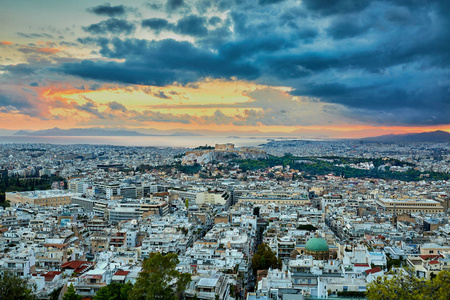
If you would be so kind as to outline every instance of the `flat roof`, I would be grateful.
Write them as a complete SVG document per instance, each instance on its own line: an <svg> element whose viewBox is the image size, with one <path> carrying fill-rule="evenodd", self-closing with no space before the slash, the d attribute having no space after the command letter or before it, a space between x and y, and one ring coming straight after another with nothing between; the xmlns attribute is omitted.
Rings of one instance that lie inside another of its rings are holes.
<svg viewBox="0 0 450 300"><path fill-rule="evenodd" d="M212 287L216 286L217 283L219 279L217 278L201 278L198 283L199 286L205 286Z"/></svg>
<svg viewBox="0 0 450 300"><path fill-rule="evenodd" d="M380 201L387 203L431 203L429 204L434 203L438 204L440 202L429 199L397 199L385 198L381 198Z"/></svg>
<svg viewBox="0 0 450 300"><path fill-rule="evenodd" d="M12 194L19 194L23 196L35 199L53 197L75 196L81 195L80 194L68 191L69 190L37 190L39 191L34 191L14 192L9 192Z"/></svg>

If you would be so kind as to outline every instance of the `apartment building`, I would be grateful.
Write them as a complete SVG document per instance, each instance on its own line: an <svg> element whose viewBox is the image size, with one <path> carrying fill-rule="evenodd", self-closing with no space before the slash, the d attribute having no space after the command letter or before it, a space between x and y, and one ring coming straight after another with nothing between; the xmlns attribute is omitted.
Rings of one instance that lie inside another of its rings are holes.
<svg viewBox="0 0 450 300"><path fill-rule="evenodd" d="M376 204L383 209L386 213L413 213L417 212L422 213L439 213L444 211L444 209L438 201L427 199L407 199L403 200L399 199L392 199L382 198L376 200Z"/></svg>
<svg viewBox="0 0 450 300"><path fill-rule="evenodd" d="M37 205L45 207L56 207L63 206L71 204L71 198L79 195L67 190L41 190L39 191L17 192L6 192L5 197L7 201L10 201L11 205L22 203L25 203Z"/></svg>

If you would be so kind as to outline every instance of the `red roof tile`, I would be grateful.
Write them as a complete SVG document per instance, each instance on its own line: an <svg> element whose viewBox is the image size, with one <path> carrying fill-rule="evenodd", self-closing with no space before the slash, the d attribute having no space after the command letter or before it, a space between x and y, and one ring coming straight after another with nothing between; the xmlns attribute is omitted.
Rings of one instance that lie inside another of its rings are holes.
<svg viewBox="0 0 450 300"><path fill-rule="evenodd" d="M55 276L62 274L62 271L50 271L45 274L42 275L45 277L45 281L51 281L53 280Z"/></svg>
<svg viewBox="0 0 450 300"><path fill-rule="evenodd" d="M86 269L91 267L93 264L92 262L86 261L70 261L65 263L64 262L61 266L61 267L62 270L71 269L75 271L73 272L80 273Z"/></svg>
<svg viewBox="0 0 450 300"><path fill-rule="evenodd" d="M379 267L377 267L370 269L365 271L365 272L367 275L377 273L383 270Z"/></svg>
<svg viewBox="0 0 450 300"><path fill-rule="evenodd" d="M418 256L424 260L433 259L439 258L443 258L443 256L441 255L420 255Z"/></svg>
<svg viewBox="0 0 450 300"><path fill-rule="evenodd" d="M369 264L365 264L355 263L354 266L357 267L370 267Z"/></svg>
<svg viewBox="0 0 450 300"><path fill-rule="evenodd" d="M123 276L127 276L130 272L131 271L127 271L119 270L121 271L117 271L114 275Z"/></svg>

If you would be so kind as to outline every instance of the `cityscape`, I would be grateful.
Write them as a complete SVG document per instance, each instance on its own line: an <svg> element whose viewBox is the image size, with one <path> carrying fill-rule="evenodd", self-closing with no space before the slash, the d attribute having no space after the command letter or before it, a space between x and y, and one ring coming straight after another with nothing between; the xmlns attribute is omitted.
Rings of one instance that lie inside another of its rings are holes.
<svg viewBox="0 0 450 300"><path fill-rule="evenodd" d="M108 1L4 0L0 12L0 300L303 300L336 299L401 300L450 299L450 84L449 51L450 6L447 1L329 0L166 0Z"/></svg>
<svg viewBox="0 0 450 300"><path fill-rule="evenodd" d="M187 299L310 299L364 296L372 282L378 278L399 272L410 272L411 276L427 280L450 268L450 227L448 215L450 200L449 143L364 143L349 141L269 141L258 148L236 147L232 143L200 146L196 148L136 147L90 145L1 144L1 176L0 267L27 281L38 299L48 299L56 291L62 295L72 286L76 294L85 299L94 299L101 289L115 283L135 285L143 269L142 262L156 253L178 255L174 270L191 276L182 296ZM284 149L297 150L294 155Z"/></svg>

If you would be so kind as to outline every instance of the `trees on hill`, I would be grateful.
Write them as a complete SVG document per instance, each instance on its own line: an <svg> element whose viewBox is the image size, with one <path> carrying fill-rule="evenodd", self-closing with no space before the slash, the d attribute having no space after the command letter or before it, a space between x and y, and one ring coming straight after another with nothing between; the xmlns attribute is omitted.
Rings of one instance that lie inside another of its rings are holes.
<svg viewBox="0 0 450 300"><path fill-rule="evenodd" d="M63 300L82 300L82 296L77 294L73 285L74 284L70 284L68 287L68 288L62 299Z"/></svg>
<svg viewBox="0 0 450 300"><path fill-rule="evenodd" d="M151 253L149 258L143 262L143 268L130 294L129 299L132 300L159 300L157 299L172 300L179 299L182 293L189 283L191 279L190 274L180 273L175 269L179 261L176 254L171 254L163 255L160 253Z"/></svg>
<svg viewBox="0 0 450 300"><path fill-rule="evenodd" d="M270 248L267 244L263 243L258 246L257 250L252 259L252 263L251 265L254 273L256 274L257 270L262 270L271 268L275 269L276 268L280 268L282 264L280 259L277 258L276 255Z"/></svg>
<svg viewBox="0 0 450 300"><path fill-rule="evenodd" d="M402 300L423 300L427 299L444 300L450 299L450 270L445 270L440 272L432 279L427 280L423 279L419 279L406 272L392 276L385 276L381 277L369 284L366 296L370 300L389 300L393 299Z"/></svg>
<svg viewBox="0 0 450 300"><path fill-rule="evenodd" d="M175 269L179 261L177 254L171 254L163 255L159 253L151 253L149 258L143 262L143 268L134 286L130 283L112 283L101 288L93 298L93 300L173 300L180 299L184 290L185 290L191 279L190 274L184 274L179 272ZM81 300L81 296L77 295L73 286L74 285L70 285L67 291L64 295L63 300Z"/></svg>
<svg viewBox="0 0 450 300"><path fill-rule="evenodd" d="M99 290L94 297L93 300L125 300L129 299L129 295L133 287L133 285L129 283L111 283L104 287Z"/></svg>
<svg viewBox="0 0 450 300"><path fill-rule="evenodd" d="M0 273L0 299L12 299L33 300L37 298L32 294L32 290L27 286L27 281L7 271L4 271L2 276Z"/></svg>

